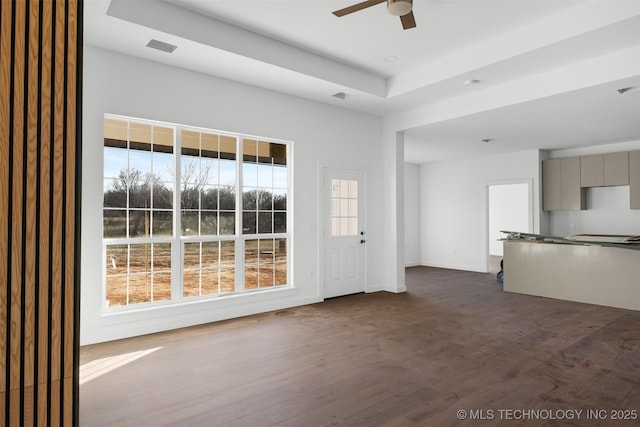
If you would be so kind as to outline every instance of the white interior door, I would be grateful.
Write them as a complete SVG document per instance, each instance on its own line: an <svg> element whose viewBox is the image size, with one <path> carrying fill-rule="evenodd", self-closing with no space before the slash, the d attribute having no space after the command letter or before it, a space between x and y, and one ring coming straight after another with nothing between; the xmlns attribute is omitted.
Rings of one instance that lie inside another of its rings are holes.
<svg viewBox="0 0 640 427"><path fill-rule="evenodd" d="M361 292L365 292L366 250L365 209L365 180L363 171L344 170L325 168L324 173L324 241L324 297L327 298Z"/></svg>

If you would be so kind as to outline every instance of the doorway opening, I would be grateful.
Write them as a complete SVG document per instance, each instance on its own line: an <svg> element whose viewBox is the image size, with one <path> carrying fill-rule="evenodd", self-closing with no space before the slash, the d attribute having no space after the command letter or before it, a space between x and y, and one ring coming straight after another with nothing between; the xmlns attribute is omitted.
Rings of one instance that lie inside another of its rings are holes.
<svg viewBox="0 0 640 427"><path fill-rule="evenodd" d="M502 231L532 232L533 225L532 202L532 182L528 180L518 181L488 185L488 218L487 241L487 272L496 273L500 270L500 261L503 256L503 243L500 239L506 237Z"/></svg>

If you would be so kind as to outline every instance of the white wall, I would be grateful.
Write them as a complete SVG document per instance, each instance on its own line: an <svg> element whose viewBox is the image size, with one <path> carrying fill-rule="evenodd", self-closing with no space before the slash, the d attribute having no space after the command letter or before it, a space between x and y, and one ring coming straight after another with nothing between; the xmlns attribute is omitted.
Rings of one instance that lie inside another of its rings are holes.
<svg viewBox="0 0 640 427"><path fill-rule="evenodd" d="M552 226L551 234L555 236L565 236L575 234L607 234L640 235L640 210L630 210L629 186L617 186L615 187L606 187L590 188L586 190L587 204L587 210L577 211L554 211L550 213Z"/></svg>
<svg viewBox="0 0 640 427"><path fill-rule="evenodd" d="M405 266L415 266L420 264L420 166L416 164L405 163L404 170L404 222Z"/></svg>
<svg viewBox="0 0 640 427"><path fill-rule="evenodd" d="M510 231L531 232L530 228L529 219L531 211L530 206L529 183L502 184L492 185L489 188L489 254L495 256L503 256L503 243L500 239L506 237L502 230Z"/></svg>
<svg viewBox="0 0 640 427"><path fill-rule="evenodd" d="M487 214L488 185L514 181L531 181L533 190L533 231L539 233L540 217L540 154L538 150L529 150L514 153L425 164L421 166L420 180L421 218L421 264L438 267L484 272L488 271Z"/></svg>
<svg viewBox="0 0 640 427"><path fill-rule="evenodd" d="M382 191L382 122L380 118L265 90L114 53L86 45L84 53L82 246L81 297L81 345L98 342L315 302L322 300L319 242L322 222L319 217L320 166L353 167L365 170L367 174L367 291L381 290L386 286L384 282L382 209L385 196ZM102 311L102 255L101 237L103 115L109 113L250 134L293 141L293 194L294 206L292 267L294 288L174 306L149 308L127 313L106 313Z"/></svg>

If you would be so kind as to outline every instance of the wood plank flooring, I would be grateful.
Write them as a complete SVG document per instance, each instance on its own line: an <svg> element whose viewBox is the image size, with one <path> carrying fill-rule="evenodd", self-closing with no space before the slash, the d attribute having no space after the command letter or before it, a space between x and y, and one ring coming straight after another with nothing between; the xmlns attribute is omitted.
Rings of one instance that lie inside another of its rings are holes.
<svg viewBox="0 0 640 427"><path fill-rule="evenodd" d="M637 426L640 408L640 312L506 293L492 273L486 274L421 267L407 268L407 294L360 294L328 300L324 303L81 348L80 425L85 426L349 426L495 426L499 425L554 426ZM633 417L637 420L614 420L614 415ZM465 411L466 419L457 417L460 410Z"/></svg>

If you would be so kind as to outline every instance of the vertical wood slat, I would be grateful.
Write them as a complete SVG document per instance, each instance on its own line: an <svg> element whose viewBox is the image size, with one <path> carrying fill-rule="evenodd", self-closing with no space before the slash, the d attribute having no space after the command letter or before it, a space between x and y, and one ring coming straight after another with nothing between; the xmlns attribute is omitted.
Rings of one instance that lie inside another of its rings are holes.
<svg viewBox="0 0 640 427"><path fill-rule="evenodd" d="M8 372L9 378L9 395L8 410L11 422L9 426L18 426L21 422L21 388L20 377L23 369L21 349L22 299L22 253L23 236L22 232L23 216L22 208L23 198L23 154L25 149L24 136L24 60L25 56L24 39L26 20L26 2L14 2L12 69L12 102L13 116L12 153L10 160L12 169L10 178L11 186L10 191L11 200L9 208L11 213L11 238L10 245L11 257L10 302L8 303L10 311L9 326L9 347L10 351Z"/></svg>
<svg viewBox="0 0 640 427"><path fill-rule="evenodd" d="M0 0L0 341L0 425L15 426L50 425L77 425L78 395L77 356L79 293L78 273L79 237L79 134L81 79L82 0Z"/></svg>
<svg viewBox="0 0 640 427"><path fill-rule="evenodd" d="M52 35L52 4L50 0L45 0L42 5L41 58L41 104L40 121L41 125L40 164L40 195L39 199L40 207L40 236L50 236L51 231L50 227L51 201L50 187L51 139L51 77L52 67L51 63ZM49 273L51 252L49 248L50 238L40 238L39 246L40 258L39 285L38 306L39 317L38 322L38 363L37 370L38 374L37 395L37 417L38 425L48 425L48 380L50 371L48 362L50 350L48 346L49 340L49 303L50 287L41 285L50 282L50 277Z"/></svg>
<svg viewBox="0 0 640 427"><path fill-rule="evenodd" d="M8 96L0 96L0 283L5 285L0 290L0 415L4 415L6 411L7 369L7 311L8 269L8 237L9 217L8 212L9 174L9 145L1 141L10 141L10 105ZM10 81L11 29L12 2L1 2L0 7L0 94L8 94L10 90ZM5 417L0 418L0 424L5 422Z"/></svg>

